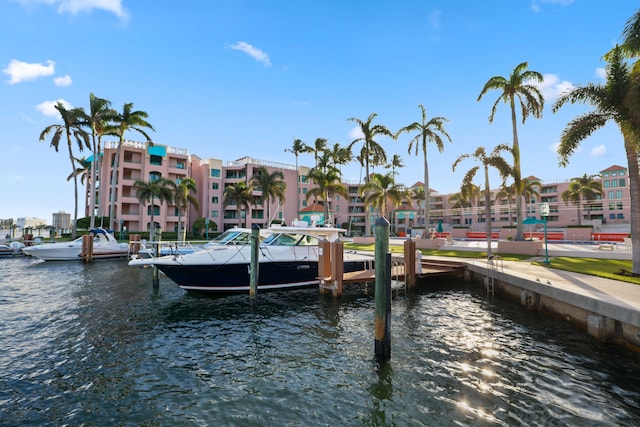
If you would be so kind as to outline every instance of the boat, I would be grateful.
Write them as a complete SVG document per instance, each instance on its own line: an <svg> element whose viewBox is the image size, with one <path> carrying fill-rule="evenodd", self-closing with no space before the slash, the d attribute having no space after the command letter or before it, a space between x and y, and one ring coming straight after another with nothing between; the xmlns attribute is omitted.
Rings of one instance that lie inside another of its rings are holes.
<svg viewBox="0 0 640 427"><path fill-rule="evenodd" d="M20 242L12 242L8 245L4 244L0 244L0 257L10 257L24 255L24 253L20 249L24 248L24 244Z"/></svg>
<svg viewBox="0 0 640 427"><path fill-rule="evenodd" d="M304 221L295 221L291 226L273 226L267 230L270 235L259 246L259 270L257 287L258 291L289 289L317 286L319 282L318 275L319 245L321 240L337 241L347 230L340 228L313 226ZM248 292L250 287L251 244L242 245L215 245L197 252L159 257L134 259L129 261L129 266L155 266L184 290L196 292L219 293L237 293ZM373 256L352 253L344 253L344 272L361 270L372 263Z"/></svg>
<svg viewBox="0 0 640 427"><path fill-rule="evenodd" d="M83 237L79 238L69 242L45 243L22 248L22 252L28 255L47 261L61 261L82 260ZM93 259L106 259L128 257L129 253L129 243L119 243L112 234L101 228L95 228L90 230L93 235Z"/></svg>

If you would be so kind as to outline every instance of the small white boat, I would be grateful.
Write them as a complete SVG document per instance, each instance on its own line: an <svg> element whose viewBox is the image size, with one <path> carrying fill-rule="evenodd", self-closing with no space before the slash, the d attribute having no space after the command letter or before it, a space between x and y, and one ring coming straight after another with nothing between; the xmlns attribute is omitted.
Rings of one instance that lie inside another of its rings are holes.
<svg viewBox="0 0 640 427"><path fill-rule="evenodd" d="M8 245L4 244L0 244L0 257L11 257L15 256L24 255L24 253L20 249L24 248L24 244L20 242L12 242Z"/></svg>
<svg viewBox="0 0 640 427"><path fill-rule="evenodd" d="M293 226L274 226L268 229L270 235L259 245L258 290L267 290L288 289L315 286L319 283L318 274L319 244L320 240L336 241L347 231L341 228L309 226L305 221L296 221ZM250 285L251 244L239 245L232 244L222 245L212 245L208 248L188 254L179 254L154 258L136 259L130 261L129 266L155 266L182 288L188 291L229 293L248 292ZM344 272L360 270L373 261L371 256L349 253L344 253Z"/></svg>
<svg viewBox="0 0 640 427"><path fill-rule="evenodd" d="M77 239L69 242L47 243L22 248L22 252L28 255L47 261L58 261L81 260L83 241L83 237ZM128 243L119 243L112 234L101 228L97 228L89 230L93 235L93 259L103 259L128 257L129 251L129 247Z"/></svg>

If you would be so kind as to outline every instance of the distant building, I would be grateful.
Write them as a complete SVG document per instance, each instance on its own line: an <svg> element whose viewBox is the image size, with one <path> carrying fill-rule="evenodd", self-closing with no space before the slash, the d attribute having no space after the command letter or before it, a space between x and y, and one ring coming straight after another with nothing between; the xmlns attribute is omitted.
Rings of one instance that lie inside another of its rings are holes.
<svg viewBox="0 0 640 427"><path fill-rule="evenodd" d="M16 224L19 228L23 229L34 229L43 228L46 224L46 220L38 218L32 217L24 217L22 218L17 218Z"/></svg>
<svg viewBox="0 0 640 427"><path fill-rule="evenodd" d="M71 228L71 214L63 211L61 211L52 214L52 226L57 230L66 230Z"/></svg>

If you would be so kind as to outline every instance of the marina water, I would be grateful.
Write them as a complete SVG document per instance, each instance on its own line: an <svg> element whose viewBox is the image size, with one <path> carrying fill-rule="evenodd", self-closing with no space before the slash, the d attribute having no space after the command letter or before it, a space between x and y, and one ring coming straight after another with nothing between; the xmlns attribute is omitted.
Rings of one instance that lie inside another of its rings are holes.
<svg viewBox="0 0 640 427"><path fill-rule="evenodd" d="M258 306L251 309L247 295L216 297L187 294L165 277L154 291L149 270L128 267L124 261L74 262L50 263L24 257L0 260L0 426L109 426L118 425L171 426L431 426L435 425L640 426L640 354L597 342L584 332L542 313L527 312L515 303L491 298L463 283L441 282L392 299L392 352L390 362L380 366L374 361L374 297L360 288L348 289L341 301L318 295L317 289L258 294Z"/></svg>

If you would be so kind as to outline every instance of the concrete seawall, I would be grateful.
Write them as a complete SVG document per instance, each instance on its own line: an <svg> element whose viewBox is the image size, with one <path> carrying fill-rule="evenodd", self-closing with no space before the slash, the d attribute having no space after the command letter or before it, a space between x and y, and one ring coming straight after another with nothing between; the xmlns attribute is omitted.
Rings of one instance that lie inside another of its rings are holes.
<svg viewBox="0 0 640 427"><path fill-rule="evenodd" d="M640 286L629 283L563 271L535 265L526 262L480 261L467 261L466 279L482 286L490 286L495 295L501 295L520 303L527 310L547 312L587 331L591 335L602 341L622 345L640 352Z"/></svg>

